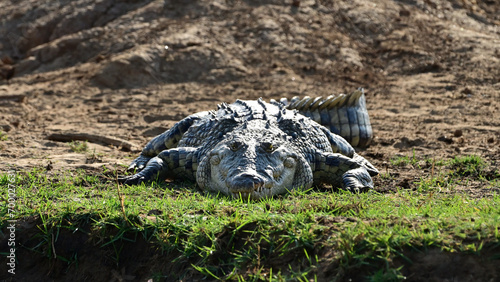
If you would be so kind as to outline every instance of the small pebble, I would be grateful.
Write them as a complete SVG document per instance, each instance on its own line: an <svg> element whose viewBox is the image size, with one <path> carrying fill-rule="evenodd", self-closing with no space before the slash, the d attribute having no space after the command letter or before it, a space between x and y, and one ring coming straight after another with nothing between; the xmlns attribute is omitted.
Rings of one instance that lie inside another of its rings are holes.
<svg viewBox="0 0 500 282"><path fill-rule="evenodd" d="M442 137L438 137L437 140L443 142L447 143L448 144L452 144L453 142L453 140L452 139L445 136L440 136Z"/></svg>
<svg viewBox="0 0 500 282"><path fill-rule="evenodd" d="M409 12L411 11L405 10L400 10L399 12L399 16L402 17L409 17L411 13Z"/></svg>
<svg viewBox="0 0 500 282"><path fill-rule="evenodd" d="M465 88L460 92L467 95L469 95L473 94L472 90L466 87L467 88Z"/></svg>
<svg viewBox="0 0 500 282"><path fill-rule="evenodd" d="M455 138L456 137L460 137L463 136L463 131L459 129L458 129L456 130L455 130L453 134Z"/></svg>

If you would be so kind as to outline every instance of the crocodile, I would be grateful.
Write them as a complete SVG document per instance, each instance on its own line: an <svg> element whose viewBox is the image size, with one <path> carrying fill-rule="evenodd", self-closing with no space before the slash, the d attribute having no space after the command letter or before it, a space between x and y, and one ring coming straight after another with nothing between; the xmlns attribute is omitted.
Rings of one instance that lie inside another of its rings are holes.
<svg viewBox="0 0 500 282"><path fill-rule="evenodd" d="M127 168L135 174L118 178L123 184L134 185L155 180L171 178L195 181L201 189L224 194L237 198L261 199L285 193L294 189L308 189L314 185L327 184L352 192L362 192L373 188L372 176L378 175L378 170L364 158L356 153L353 147L367 147L372 139L372 131L366 106L365 98L362 88L349 94L314 98L309 97L277 100L266 102L261 99L248 101L238 100L231 104L221 103L216 111L205 111L188 116L163 133L153 138L144 148L139 156Z"/></svg>

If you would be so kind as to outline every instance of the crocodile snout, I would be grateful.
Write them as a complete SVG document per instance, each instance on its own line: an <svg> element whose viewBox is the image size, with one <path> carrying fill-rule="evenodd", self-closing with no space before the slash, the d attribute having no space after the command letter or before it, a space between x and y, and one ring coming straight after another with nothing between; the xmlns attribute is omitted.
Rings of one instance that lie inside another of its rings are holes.
<svg viewBox="0 0 500 282"><path fill-rule="evenodd" d="M256 174L247 173L243 173L238 175L231 179L228 179L226 183L231 193L247 193L251 192L256 191L260 192L264 186L265 182L264 178Z"/></svg>

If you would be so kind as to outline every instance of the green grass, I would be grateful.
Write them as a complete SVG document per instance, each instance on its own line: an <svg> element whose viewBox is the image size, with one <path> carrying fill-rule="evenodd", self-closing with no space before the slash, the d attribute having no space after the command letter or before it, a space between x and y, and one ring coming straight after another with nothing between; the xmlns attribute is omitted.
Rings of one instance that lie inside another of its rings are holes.
<svg viewBox="0 0 500 282"><path fill-rule="evenodd" d="M450 164L452 168L452 174L461 177L469 177L478 178L482 180L492 180L500 178L500 172L498 169L494 170L487 170L487 165L485 161L481 157L474 155L468 156L458 156L451 160Z"/></svg>
<svg viewBox="0 0 500 282"><path fill-rule="evenodd" d="M86 141L71 141L69 144L71 150L77 153L83 153L87 152L89 148L88 147L88 142Z"/></svg>
<svg viewBox="0 0 500 282"><path fill-rule="evenodd" d="M395 166L410 165L414 165L418 164L418 160L415 153L415 150L413 150L411 158L410 156L397 156L392 159L391 160L391 164Z"/></svg>
<svg viewBox="0 0 500 282"><path fill-rule="evenodd" d="M6 141L8 140L8 136L7 133L4 132L0 130L0 141Z"/></svg>
<svg viewBox="0 0 500 282"><path fill-rule="evenodd" d="M123 258L123 242L136 242L139 237L155 248L158 254L168 257L177 268L179 273L168 273L179 279L188 273L196 273L200 278L245 281L271 280L280 281L290 280L303 281L316 280L324 268L333 269L332 279L343 280L347 274L358 275L369 281L399 281L404 279L404 265L399 261L411 261L405 254L410 250L440 249L447 252L459 252L479 254L485 249L499 248L500 244L500 196L496 192L484 197L476 197L452 189L468 177L483 181L485 186L498 184L498 175L491 180L484 176L485 162L479 157L469 156L441 162L444 169L420 180L417 191L401 189L385 194L374 192L359 194L313 190L295 192L291 194L261 201L234 200L224 196L201 193L191 184L182 185L156 184L118 187L111 172L103 174L88 174L83 171L69 172L53 175L42 169L16 173L13 185L17 188L16 216L19 220L35 218L38 230L30 245L31 252L66 262L68 269L77 269L79 262L78 253L58 256L52 247L59 234L85 232L97 248L109 248L117 265ZM8 213L6 205L1 205L0 216L3 231L7 225ZM0 187L7 187L11 177L4 173L0 178ZM161 268L151 275L160 280L163 274ZM3 188L2 201L7 201L7 188ZM446 193L440 188L444 185L449 188Z"/></svg>

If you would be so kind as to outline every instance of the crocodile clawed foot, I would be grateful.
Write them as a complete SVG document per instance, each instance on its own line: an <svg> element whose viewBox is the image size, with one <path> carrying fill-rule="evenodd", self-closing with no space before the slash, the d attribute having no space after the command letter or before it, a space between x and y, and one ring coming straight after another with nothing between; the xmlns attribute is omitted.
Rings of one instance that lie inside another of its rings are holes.
<svg viewBox="0 0 500 282"><path fill-rule="evenodd" d="M145 167L145 165L143 164L136 164L134 163L132 164L128 167L126 171L130 173L136 173L142 171Z"/></svg>
<svg viewBox="0 0 500 282"><path fill-rule="evenodd" d="M137 185L143 183L145 179L144 178L144 177L137 174L133 174L135 175L120 177L118 178L118 182L122 184L129 185Z"/></svg>
<svg viewBox="0 0 500 282"><path fill-rule="evenodd" d="M343 176L343 189L351 192L356 193L366 192L373 189L374 185L372 180L368 172L363 166L359 168L350 170L346 172Z"/></svg>
<svg viewBox="0 0 500 282"><path fill-rule="evenodd" d="M128 172L132 172L136 173L142 171L146 166L148 162L148 161L152 158L141 155L133 161L127 169Z"/></svg>
<svg viewBox="0 0 500 282"><path fill-rule="evenodd" d="M367 186L351 186L347 187L344 187L345 190L355 194L360 193L368 192L369 190L373 189L373 187Z"/></svg>

